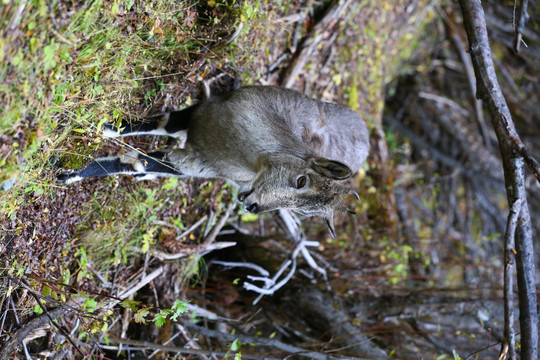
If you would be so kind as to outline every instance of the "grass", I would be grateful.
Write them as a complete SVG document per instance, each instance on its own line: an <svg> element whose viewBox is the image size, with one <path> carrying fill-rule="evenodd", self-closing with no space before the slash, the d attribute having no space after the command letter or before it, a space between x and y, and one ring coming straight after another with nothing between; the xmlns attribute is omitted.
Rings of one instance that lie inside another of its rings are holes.
<svg viewBox="0 0 540 360"><path fill-rule="evenodd" d="M82 135L94 146L103 121L118 120L121 116L140 115L138 110L147 111L155 106L153 102L167 86L178 82L178 78L195 74L202 69L189 69L192 59L202 52L202 46L211 46L217 42L212 36L237 22L233 11L222 12L219 6L211 10L198 8L199 3L186 1L175 4L165 1L152 2L145 7L133 5L133 1L117 1L111 4L99 1L87 3L86 7L69 9L58 3L51 16L45 2L37 1L33 2L19 1L12 4L4 20L16 17L17 10L24 5L23 14L14 25L15 30L11 31L8 20L3 28L2 44L18 45L5 47L8 51L0 54L3 65L0 74L0 93L5 105L0 112L0 131L13 140L10 156L3 156L1 180L17 175L23 176L22 181L38 176L45 160L58 154L59 149L66 144L66 139ZM181 105L182 100L178 99L173 105ZM214 27L218 19L222 27ZM62 13L71 13L64 19ZM21 168L21 156L25 161Z"/></svg>
<svg viewBox="0 0 540 360"><path fill-rule="evenodd" d="M118 145L103 142L100 135L103 123L182 107L190 103L199 86L198 82L216 66L242 60L242 45L227 45L224 40L233 33L240 22L255 21L260 3L238 5L233 1L164 1L140 2L119 0L110 2L94 1L75 3L20 0L5 4L0 19L0 97L3 105L0 109L0 183L5 182L7 191L0 191L1 272L13 279L27 279L29 287L52 301L65 299L68 283L100 291L100 277L103 281L122 280L116 276L123 269L137 264L157 241L167 241L172 235L155 223L158 218L180 229L206 214L210 208L219 214L226 207L215 199L230 200L228 186L203 181L201 191L208 201L193 200L189 185L171 180L160 183L134 183L128 179L108 179L97 183L67 187L55 185L55 175L62 168L79 168L100 152L118 151ZM20 287L3 277L2 292L8 297ZM196 242L199 233L195 232L185 242ZM92 325L90 320L85 329L95 328L101 319ZM64 286L52 288L50 281ZM135 146L149 146L143 143L131 143ZM81 291L88 299L96 297ZM31 281L23 274L33 274ZM108 301L98 296L95 301ZM169 241L170 247L179 242ZM40 312L37 303L33 310Z"/></svg>
<svg viewBox="0 0 540 360"><path fill-rule="evenodd" d="M155 1L143 6L132 1L115 1L111 3L96 1L73 7L60 3L49 5L43 1L22 1L10 3L4 13L0 47L4 51L0 53L0 96L4 105L0 111L0 129L4 143L0 155L0 182L12 179L16 181L11 191L2 193L1 211L9 220L16 220L16 210L26 202L28 195L39 196L48 191L52 196L55 187L53 174L59 165L68 168L76 168L86 163L103 143L99 136L103 123L157 111L162 107L180 107L192 99L188 96L179 96L163 105L164 94L188 94L181 84L203 72L205 68L193 68L192 63L197 57L209 59L218 55L212 52L202 53L216 44L223 33L234 30L240 12L226 3L213 2L213 7L192 1L173 3L166 1Z"/></svg>

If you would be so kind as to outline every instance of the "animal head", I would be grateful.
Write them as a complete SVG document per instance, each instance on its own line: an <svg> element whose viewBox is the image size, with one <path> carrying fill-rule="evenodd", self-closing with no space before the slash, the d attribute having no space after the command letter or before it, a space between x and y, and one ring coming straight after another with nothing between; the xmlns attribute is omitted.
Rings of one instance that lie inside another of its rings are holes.
<svg viewBox="0 0 540 360"><path fill-rule="evenodd" d="M306 216L320 216L325 220L331 235L335 238L335 232L333 224L333 216L335 211L344 211L355 214L342 206L342 198L346 195L354 195L359 200L358 194L342 184L343 180L350 178L353 172L345 165L339 162L319 157L312 157L306 160L300 159L286 161L272 162L271 167L266 166L256 175L252 181L241 186L238 195L238 200L244 203L244 209L252 213L256 214L281 208L290 210Z"/></svg>

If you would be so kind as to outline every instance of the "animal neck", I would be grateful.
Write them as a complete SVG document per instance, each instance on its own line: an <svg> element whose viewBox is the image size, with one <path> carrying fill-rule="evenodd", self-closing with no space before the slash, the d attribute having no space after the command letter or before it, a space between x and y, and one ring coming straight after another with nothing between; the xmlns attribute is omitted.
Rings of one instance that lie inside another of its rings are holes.
<svg viewBox="0 0 540 360"><path fill-rule="evenodd" d="M292 149L293 148L287 149L280 148L278 151L267 152L260 163L261 167L271 167L276 165L285 166L289 165L294 167L295 166L301 166L305 164L307 160L316 155L307 148L306 151L300 152L298 148Z"/></svg>

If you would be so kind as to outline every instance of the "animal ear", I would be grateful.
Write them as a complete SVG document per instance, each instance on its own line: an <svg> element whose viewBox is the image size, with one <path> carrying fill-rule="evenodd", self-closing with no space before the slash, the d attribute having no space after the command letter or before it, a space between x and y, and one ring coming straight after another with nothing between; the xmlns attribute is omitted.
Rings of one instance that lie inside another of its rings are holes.
<svg viewBox="0 0 540 360"><path fill-rule="evenodd" d="M324 158L320 157L310 159L310 167L315 171L322 175L335 180L342 180L351 177L352 173L349 167L342 163Z"/></svg>
<svg viewBox="0 0 540 360"><path fill-rule="evenodd" d="M337 237L336 236L333 220L333 214L329 214L331 215L324 217L325 222L332 237L333 238Z"/></svg>

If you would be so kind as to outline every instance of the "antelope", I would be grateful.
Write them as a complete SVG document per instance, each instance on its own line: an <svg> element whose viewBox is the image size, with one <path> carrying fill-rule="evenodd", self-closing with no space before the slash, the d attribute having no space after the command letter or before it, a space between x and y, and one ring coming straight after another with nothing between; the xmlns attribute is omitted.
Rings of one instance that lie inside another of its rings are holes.
<svg viewBox="0 0 540 360"><path fill-rule="evenodd" d="M305 216L319 216L324 219L332 236L336 237L332 218L335 211L353 212L342 205L343 196L350 195L360 198L355 191L345 186L344 182L360 169L368 154L369 148L369 135L364 120L355 112L345 106L315 100L293 90L269 86L247 86L224 95L210 98L190 107L156 116L139 123L123 122L119 128L107 123L103 136L112 138L139 135L157 135L177 138L178 144L167 149L145 153L131 152L112 157L97 158L81 170L64 172L58 180L69 184L89 177L125 174L141 180L168 177L223 178L239 185L237 197L246 211L255 214L278 209L288 209Z"/></svg>

